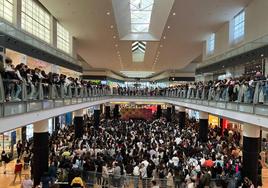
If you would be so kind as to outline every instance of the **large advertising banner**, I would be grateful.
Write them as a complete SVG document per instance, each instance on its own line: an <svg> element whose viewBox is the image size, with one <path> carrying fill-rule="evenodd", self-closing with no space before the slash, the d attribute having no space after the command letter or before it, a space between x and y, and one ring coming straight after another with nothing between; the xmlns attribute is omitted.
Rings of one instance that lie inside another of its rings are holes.
<svg viewBox="0 0 268 188"><path fill-rule="evenodd" d="M120 112L121 114L121 119L125 120L134 119L139 119L152 120L153 118L153 116L152 109L138 108L123 108L123 110L122 108Z"/></svg>

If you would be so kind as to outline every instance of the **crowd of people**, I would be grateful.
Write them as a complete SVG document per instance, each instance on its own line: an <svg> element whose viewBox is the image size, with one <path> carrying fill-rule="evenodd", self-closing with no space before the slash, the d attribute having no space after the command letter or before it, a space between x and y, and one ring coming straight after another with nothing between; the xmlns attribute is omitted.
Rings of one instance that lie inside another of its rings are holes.
<svg viewBox="0 0 268 188"><path fill-rule="evenodd" d="M208 141L204 143L199 140L198 129L198 122L194 119L187 118L185 126L182 130L175 119L170 123L164 118L147 121L148 120L138 120L102 119L98 128L94 128L94 124L92 119L86 116L83 136L80 138L75 138L75 130L73 126L64 126L55 130L49 138L49 170L42 175L41 182L43 188L48 188L56 182L68 182L61 185L61 187L66 187L79 186L83 187L97 185L100 187L109 187L109 185L116 187L129 187L130 185L136 188L142 187L145 188L151 187L156 188L193 188L214 187L218 186L235 188L241 185L252 188L254 184L247 178L243 178L243 166L241 146L241 137L239 132L232 130L225 129L224 133L220 127L210 128L208 134ZM19 176L21 182L21 174L22 168L27 169L30 165L31 169L31 177L34 177L33 170L33 142L17 142L17 150L18 158L15 169L14 183ZM258 169L259 174L258 185L262 186L261 175L262 166L260 161ZM10 162L4 150L1 157L5 164ZM32 181L28 175L22 183L32 186Z"/></svg>
<svg viewBox="0 0 268 188"><path fill-rule="evenodd" d="M87 88L88 95L92 95L95 90L101 91L105 90L104 94L110 94L128 96L162 96L209 100L226 101L232 101L248 103L263 103L268 101L268 85L267 78L258 71L255 76L245 76L237 78L228 78L223 80L219 80L204 82L190 82L183 84L179 84L172 87L157 87L155 86L143 88L133 87L125 87L119 86L111 88L107 85L100 84L96 85L89 81L82 80L78 78L69 77L63 74L51 73L53 72L46 73L45 71L38 68L31 69L26 65L22 63L14 66L10 58L6 58L5 62L5 66L1 73L4 83L5 99L6 101L15 100L21 100L23 95L22 88L24 82L26 89L27 99L38 99L40 92L40 82L44 98L48 98L51 97L51 90L54 89L56 94L60 97L62 92L66 95L74 96L75 92L74 88L78 88L78 97L81 92L81 88ZM64 87L63 91L61 91L61 87ZM55 86L51 89L49 88Z"/></svg>
<svg viewBox="0 0 268 188"><path fill-rule="evenodd" d="M102 120L98 130L94 129L93 123L89 118L84 129L84 133L82 138L75 138L74 127L65 126L57 130L50 136L49 145L49 159L50 163L48 172L44 173L41 181L44 188L55 183L56 179L59 182L68 182L68 185L60 185L63 187L74 185L84 187L84 184L92 188L94 184L100 187L107 187L111 185L115 187L127 187L131 184L134 188L143 187L156 187L197 188L218 186L227 187L238 187L238 185L243 185L243 187L253 187L252 183L248 178L242 179L243 175L240 142L240 133L232 130L225 130L224 132L218 127L209 130L208 137L208 142L204 143L199 141L198 130L198 123L194 120L187 119L185 127L181 129L176 121L168 122L164 118L151 121L141 120L132 120L124 121L119 119L107 120ZM29 157L31 162L32 152L32 145L27 142L24 148L20 153L22 159ZM258 184L261 185L261 172Z"/></svg>
<svg viewBox="0 0 268 188"><path fill-rule="evenodd" d="M107 89L106 85L99 84L97 85L89 81L82 80L78 78L69 77L63 74L52 73L52 72L47 73L43 70L36 68L32 69L25 64L21 63L15 66L12 64L12 60L10 58L6 58L5 65L4 69L0 70L4 85L5 97L5 101L21 101L23 93L22 91L23 83L25 84L27 96L27 99L38 99L40 92L40 87L42 87L43 93L43 98L50 98L49 93L50 88L53 84L56 95L55 97L59 97L61 92L61 88L63 85L65 95L68 95L69 90L66 88L73 88L69 91L71 92L73 96L75 92L74 88L86 88L92 92L93 94L93 90L99 89L100 90ZM81 94L79 89L77 95Z"/></svg>
<svg viewBox="0 0 268 188"><path fill-rule="evenodd" d="M163 96L184 98L193 99L213 100L220 101L228 101L250 103L263 103L268 101L268 83L267 78L263 76L260 72L257 72L255 76L248 77L230 78L222 80L218 80L205 82L191 82L175 85L177 86L162 88L157 87L155 88L147 88L141 89L133 87L132 88L124 87L113 88L113 94L125 96Z"/></svg>

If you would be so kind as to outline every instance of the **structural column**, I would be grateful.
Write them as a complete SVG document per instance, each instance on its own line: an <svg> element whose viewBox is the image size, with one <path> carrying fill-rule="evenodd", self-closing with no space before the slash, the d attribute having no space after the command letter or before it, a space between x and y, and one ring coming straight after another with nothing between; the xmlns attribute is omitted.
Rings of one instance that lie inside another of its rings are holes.
<svg viewBox="0 0 268 188"><path fill-rule="evenodd" d="M110 119L111 117L110 110L111 112L110 106L106 105L108 106L105 106L105 119Z"/></svg>
<svg viewBox="0 0 268 188"><path fill-rule="evenodd" d="M171 122L172 118L172 108L171 107L167 107L166 117L167 121L167 122Z"/></svg>
<svg viewBox="0 0 268 188"><path fill-rule="evenodd" d="M55 117L54 118L54 126L56 131L59 130L61 125L60 124L60 118L61 117L57 116Z"/></svg>
<svg viewBox="0 0 268 188"><path fill-rule="evenodd" d="M200 110L199 114L200 112L199 117L200 115L199 124L199 140L202 142L207 142L208 140L208 130L209 132L208 125L208 116L209 114L205 112L201 112Z"/></svg>
<svg viewBox="0 0 268 188"><path fill-rule="evenodd" d="M98 130L100 123L100 117L101 109L100 111L101 106L95 106L94 109L94 129Z"/></svg>
<svg viewBox="0 0 268 188"><path fill-rule="evenodd" d="M100 104L99 107L101 115L102 114L104 113L104 104Z"/></svg>
<svg viewBox="0 0 268 188"><path fill-rule="evenodd" d="M27 138L26 131L26 126L25 126L21 128L21 138L22 142L25 142Z"/></svg>
<svg viewBox="0 0 268 188"><path fill-rule="evenodd" d="M161 105L157 105L157 111L156 115L157 119L160 119L162 115L162 112Z"/></svg>
<svg viewBox="0 0 268 188"><path fill-rule="evenodd" d="M84 121L83 117L84 119L83 114L83 109L79 109L81 110L74 111L74 118L73 120L75 132L75 138L81 138L83 135L83 131L84 131L83 129Z"/></svg>
<svg viewBox="0 0 268 188"><path fill-rule="evenodd" d="M113 112L114 118L119 118L119 105L117 103L114 108L114 114Z"/></svg>
<svg viewBox="0 0 268 188"><path fill-rule="evenodd" d="M172 105L172 115L174 116L176 113L175 105Z"/></svg>
<svg viewBox="0 0 268 188"><path fill-rule="evenodd" d="M184 129L185 125L186 114L185 109L184 107L179 107L179 125L180 129Z"/></svg>
<svg viewBox="0 0 268 188"><path fill-rule="evenodd" d="M260 127L253 125L248 124L244 124L243 127L243 175L244 177L248 177L253 183L257 188L258 172L258 165L260 138Z"/></svg>
<svg viewBox="0 0 268 188"><path fill-rule="evenodd" d="M40 121L34 123L34 135L33 160L32 168L34 177L34 183L35 185L39 185L41 178L41 177L45 174L43 173L48 171L48 162L49 150L48 146L49 142L48 126L48 119Z"/></svg>

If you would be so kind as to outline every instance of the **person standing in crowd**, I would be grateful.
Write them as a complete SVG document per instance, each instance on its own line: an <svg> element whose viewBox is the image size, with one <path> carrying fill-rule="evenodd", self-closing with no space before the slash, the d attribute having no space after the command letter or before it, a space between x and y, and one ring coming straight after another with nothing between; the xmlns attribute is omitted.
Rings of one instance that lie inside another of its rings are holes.
<svg viewBox="0 0 268 188"><path fill-rule="evenodd" d="M57 174L57 168L54 161L52 161L50 165L48 170L48 174L51 180L51 184L54 185L55 180L56 182Z"/></svg>
<svg viewBox="0 0 268 188"><path fill-rule="evenodd" d="M22 152L22 145L20 140L19 140L16 145L16 146L17 151L18 159L20 159Z"/></svg>
<svg viewBox="0 0 268 188"><path fill-rule="evenodd" d="M139 166L140 165L136 164L133 170L133 177L134 175L133 179L134 183L133 181L134 185L134 188L138 188L139 184L140 170Z"/></svg>
<svg viewBox="0 0 268 188"><path fill-rule="evenodd" d="M109 174L107 164L105 161L102 167L102 188L108 188Z"/></svg>
<svg viewBox="0 0 268 188"><path fill-rule="evenodd" d="M9 161L9 159L8 155L5 151L4 149L1 154L2 165L4 166L4 174L6 174L6 166Z"/></svg>
<svg viewBox="0 0 268 188"><path fill-rule="evenodd" d="M159 188L159 184L158 186L155 180L153 180L152 183L152 188Z"/></svg>
<svg viewBox="0 0 268 188"><path fill-rule="evenodd" d="M17 176L19 176L20 182L21 184L21 178L22 168L22 164L20 160L21 159L17 159L14 171L15 176L14 177L13 184L15 184Z"/></svg>
<svg viewBox="0 0 268 188"><path fill-rule="evenodd" d="M167 177L167 188L173 188L174 186L174 180L173 182L174 179L172 170L169 170Z"/></svg>
<svg viewBox="0 0 268 188"><path fill-rule="evenodd" d="M29 175L27 174L26 173L25 178L22 182L21 184L21 188L32 188L33 186L33 181L31 180Z"/></svg>
<svg viewBox="0 0 268 188"><path fill-rule="evenodd" d="M50 188L51 183L52 181L51 182L51 178L48 173L49 172L44 172L43 176L41 177L41 181L40 181L42 188Z"/></svg>

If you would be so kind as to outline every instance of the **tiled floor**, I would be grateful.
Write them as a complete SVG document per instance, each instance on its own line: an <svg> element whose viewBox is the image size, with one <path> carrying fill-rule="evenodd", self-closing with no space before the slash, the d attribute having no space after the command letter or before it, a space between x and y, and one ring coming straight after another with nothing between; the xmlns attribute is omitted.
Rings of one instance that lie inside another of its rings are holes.
<svg viewBox="0 0 268 188"><path fill-rule="evenodd" d="M0 188L21 188L21 184L18 176L14 185L13 183L14 177L14 173L15 161L11 161L11 162L7 164L6 170L6 174L4 174L4 168L2 165L0 168ZM24 179L25 175L30 173L28 168L28 170L23 170L22 175L22 180Z"/></svg>
<svg viewBox="0 0 268 188"><path fill-rule="evenodd" d="M8 164L6 169L7 173L5 175L4 172L4 168L2 165L0 168L0 188L21 188L21 185L18 177L14 185L13 183L14 175L13 171L14 172L15 161L13 161ZM263 188L268 188L268 168L266 167L267 168L263 168ZM30 174L29 169L27 170L23 170L22 175L22 179L24 179L25 174Z"/></svg>

